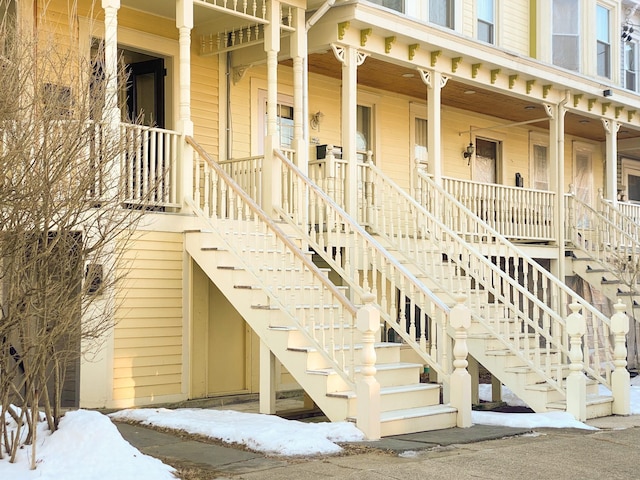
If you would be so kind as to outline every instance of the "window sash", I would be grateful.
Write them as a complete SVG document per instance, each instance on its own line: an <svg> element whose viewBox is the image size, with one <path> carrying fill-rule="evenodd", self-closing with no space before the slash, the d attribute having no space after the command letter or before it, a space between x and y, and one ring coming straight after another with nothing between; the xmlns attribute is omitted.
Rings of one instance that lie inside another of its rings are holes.
<svg viewBox="0 0 640 480"><path fill-rule="evenodd" d="M429 22L448 28L453 28L453 0L429 0Z"/></svg>

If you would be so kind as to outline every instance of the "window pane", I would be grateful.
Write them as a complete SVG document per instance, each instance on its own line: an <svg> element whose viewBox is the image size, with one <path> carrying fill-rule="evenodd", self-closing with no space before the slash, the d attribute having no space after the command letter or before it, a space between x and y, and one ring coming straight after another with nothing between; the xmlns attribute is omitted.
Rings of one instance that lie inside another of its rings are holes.
<svg viewBox="0 0 640 480"><path fill-rule="evenodd" d="M636 81L636 72L637 44L634 42L626 42L624 46L624 83L625 88L635 91L637 90Z"/></svg>
<svg viewBox="0 0 640 480"><path fill-rule="evenodd" d="M601 6L597 6L597 40L604 42L609 43L609 10Z"/></svg>
<svg viewBox="0 0 640 480"><path fill-rule="evenodd" d="M554 35L552 47L553 47L553 64L562 67L575 71L579 71L579 38L576 36L572 36Z"/></svg>
<svg viewBox="0 0 640 480"><path fill-rule="evenodd" d="M610 77L610 46L607 44L598 41L597 46L597 72L599 76Z"/></svg>
<svg viewBox="0 0 640 480"><path fill-rule="evenodd" d="M533 188L541 190L549 190L548 172L547 147L542 145L533 145L534 165L534 177Z"/></svg>
<svg viewBox="0 0 640 480"><path fill-rule="evenodd" d="M370 0L372 3L383 6L390 9L403 13L404 13L404 0Z"/></svg>
<svg viewBox="0 0 640 480"><path fill-rule="evenodd" d="M429 21L436 24L453 29L453 23L452 0L429 0Z"/></svg>
<svg viewBox="0 0 640 480"><path fill-rule="evenodd" d="M630 175L627 176L628 186L628 200L636 202L640 202L640 176Z"/></svg>
<svg viewBox="0 0 640 480"><path fill-rule="evenodd" d="M477 16L479 20L483 20L489 23L494 23L494 7L493 0L478 0L477 5Z"/></svg>
<svg viewBox="0 0 640 480"><path fill-rule="evenodd" d="M358 153L358 161L366 161L366 152L372 148L370 147L371 141L371 108L366 106L358 105L357 108L357 125L356 150Z"/></svg>
<svg viewBox="0 0 640 480"><path fill-rule="evenodd" d="M493 43L493 25L482 21L478 20L478 24L477 35L478 40L483 41L489 43Z"/></svg>
<svg viewBox="0 0 640 480"><path fill-rule="evenodd" d="M579 34L579 21L580 15L579 0L553 0L553 33L575 34Z"/></svg>
<svg viewBox="0 0 640 480"><path fill-rule="evenodd" d="M415 128L414 151L414 159L424 163L428 161L427 150L427 120L420 118L415 118Z"/></svg>

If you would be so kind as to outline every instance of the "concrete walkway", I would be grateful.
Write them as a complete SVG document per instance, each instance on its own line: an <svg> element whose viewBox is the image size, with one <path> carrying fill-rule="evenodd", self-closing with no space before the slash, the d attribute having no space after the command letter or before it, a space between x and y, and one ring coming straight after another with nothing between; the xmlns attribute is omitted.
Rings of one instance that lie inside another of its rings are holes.
<svg viewBox="0 0 640 480"><path fill-rule="evenodd" d="M190 478L296 479L315 478L423 478L418 474L426 464L440 467L430 472L429 478L453 478L454 472L458 480L465 478L532 478L530 454L542 455L562 462L567 473L564 477L561 469L556 471L554 476L536 472L537 478L637 478L626 474L636 470L640 428L640 416L607 417L587 422L601 430L595 431L567 429L527 429L478 425L465 429L457 428L387 437L375 442L359 442L345 445L345 455L298 458L269 456L216 442L199 441L179 434L165 433L138 425L116 424L123 437L143 453L162 459L165 463L207 472L207 476ZM220 406L212 408L241 410L248 412L257 411L257 402ZM600 469L608 464L615 459L606 474ZM294 400L284 400L284 405L295 406ZM496 468L505 470L505 476L497 473ZM569 474L576 467L581 475ZM603 458L602 447L609 450ZM593 462L592 469L585 467ZM614 469L621 469L619 476Z"/></svg>

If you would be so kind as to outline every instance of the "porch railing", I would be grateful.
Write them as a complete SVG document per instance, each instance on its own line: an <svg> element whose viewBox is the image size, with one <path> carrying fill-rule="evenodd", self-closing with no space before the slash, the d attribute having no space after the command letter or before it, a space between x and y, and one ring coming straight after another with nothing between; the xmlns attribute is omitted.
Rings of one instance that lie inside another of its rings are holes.
<svg viewBox="0 0 640 480"><path fill-rule="evenodd" d="M422 180L434 211L429 211L396 185L374 166L369 164L367 182L372 185L374 202L370 208L374 216L371 222L372 228L385 236L427 273L441 271L438 277L445 290L459 288L452 280L462 272L474 279L476 285L488 291L493 298L493 302L479 302L471 307L474 316L500 341L558 391L564 392L562 366L549 362L549 355L554 349L567 359L570 348L565 321L568 303L577 303L595 331L605 334L585 337L586 349L592 354L585 359L585 372L610 389L613 360L610 341L610 320L588 302L543 268L429 177L424 176ZM449 262L445 264L435 262L430 250L435 249L447 256ZM535 338L533 345L527 344L521 333L532 334ZM446 267L450 272L441 272Z"/></svg>
<svg viewBox="0 0 640 480"><path fill-rule="evenodd" d="M368 291L374 295L381 311L387 333L393 330L394 336L413 348L438 376L440 381L448 383L450 379L452 355L449 339L446 332L449 322L450 309L430 290L393 256L389 253L334 201L326 192L307 177L284 155L277 153L286 174L286 184L290 186L294 194L287 210L280 209L281 216L299 231L304 240L336 271L349 286L357 304Z"/></svg>
<svg viewBox="0 0 640 480"><path fill-rule="evenodd" d="M122 200L125 204L147 208L152 208L180 207L179 194L178 167L183 141L179 132L159 128L128 124L121 124L120 133L121 150L123 154L121 162L121 179L120 183Z"/></svg>
<svg viewBox="0 0 640 480"><path fill-rule="evenodd" d="M555 193L553 192L500 185L482 183L447 177L442 177L442 187L457 200L490 226L499 232L505 237L514 240L552 241L555 237L554 213L555 203ZM430 210L433 200L429 196L430 191L425 184L426 173L423 169L418 169L417 179L419 196L418 200ZM459 220L450 216L446 223L462 233L457 224Z"/></svg>

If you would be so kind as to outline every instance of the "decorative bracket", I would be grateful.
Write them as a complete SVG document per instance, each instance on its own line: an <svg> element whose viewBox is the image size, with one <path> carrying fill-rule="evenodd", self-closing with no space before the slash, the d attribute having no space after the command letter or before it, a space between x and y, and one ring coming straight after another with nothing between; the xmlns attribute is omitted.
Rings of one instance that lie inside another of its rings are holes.
<svg viewBox="0 0 640 480"><path fill-rule="evenodd" d="M495 84L497 80L497 78L501 71L501 69L492 69L490 72L490 78L491 84Z"/></svg>
<svg viewBox="0 0 640 480"><path fill-rule="evenodd" d="M436 66L438 57L441 55L442 51L440 50L435 50L437 51L432 51L430 55L431 57L431 66L434 67Z"/></svg>
<svg viewBox="0 0 640 480"><path fill-rule="evenodd" d="M614 110L615 110L615 118L618 119L624 109L624 107L620 106L616 106Z"/></svg>
<svg viewBox="0 0 640 480"><path fill-rule="evenodd" d="M409 60L413 60L415 56L416 51L419 49L419 44L410 44L408 47L408 56Z"/></svg>
<svg viewBox="0 0 640 480"><path fill-rule="evenodd" d="M535 84L535 80L531 79L526 81L526 93L529 94L531 93L533 85Z"/></svg>
<svg viewBox="0 0 640 480"><path fill-rule="evenodd" d="M430 71L419 68L417 68L418 71L424 84L430 87L432 86L431 79L431 73Z"/></svg>
<svg viewBox="0 0 640 480"><path fill-rule="evenodd" d="M368 54L358 51L357 50L356 60L356 64L357 66L361 66L364 62L368 56Z"/></svg>
<svg viewBox="0 0 640 480"><path fill-rule="evenodd" d="M573 103L574 107L578 107L579 104L583 96L583 94L574 94L573 97Z"/></svg>
<svg viewBox="0 0 640 480"><path fill-rule="evenodd" d="M338 23L338 39L340 40L344 39L346 32L349 28L350 26L350 22L348 21L344 21L346 22L342 22Z"/></svg>
<svg viewBox="0 0 640 480"><path fill-rule="evenodd" d="M601 104L602 111L602 115L605 115L608 109L611 104L610 102L606 102Z"/></svg>
<svg viewBox="0 0 640 480"><path fill-rule="evenodd" d="M636 112L636 110L630 110L628 111L627 112L627 118L628 122L631 122Z"/></svg>
<svg viewBox="0 0 640 480"><path fill-rule="evenodd" d="M454 74L457 70L459 65L462 61L462 57L455 57L451 59L452 64L451 67L452 74L453 72Z"/></svg>
<svg viewBox="0 0 640 480"><path fill-rule="evenodd" d="M553 105L546 103L544 103L543 106L547 115L550 119L554 119L554 112Z"/></svg>
<svg viewBox="0 0 640 480"><path fill-rule="evenodd" d="M335 56L337 60L343 64L346 64L346 48L342 46L335 44L331 44L332 49ZM359 66L363 64L368 55L368 54L358 51L356 53L356 65Z"/></svg>
<svg viewBox="0 0 640 480"><path fill-rule="evenodd" d="M543 94L543 98L547 98L548 95L552 87L552 85L548 84L549 85L544 85L542 86Z"/></svg>
<svg viewBox="0 0 640 480"><path fill-rule="evenodd" d="M472 78L476 78L478 74L480 68L482 64L480 63L475 63L477 64L472 64L471 69L472 74Z"/></svg>
<svg viewBox="0 0 640 480"><path fill-rule="evenodd" d="M360 30L360 45L364 47L365 46L369 36L372 34L372 28L368 28Z"/></svg>
<svg viewBox="0 0 640 480"><path fill-rule="evenodd" d="M509 82L508 80L509 89L513 89L515 85L516 80L518 79L518 75L516 74L512 74L514 75L509 75Z"/></svg>
<svg viewBox="0 0 640 480"><path fill-rule="evenodd" d="M392 36L388 37L385 37L385 53L389 54L391 51L392 46L396 41L396 36Z"/></svg>
<svg viewBox="0 0 640 480"><path fill-rule="evenodd" d="M597 100L596 98L591 98L587 100L588 104L588 111L591 111Z"/></svg>
<svg viewBox="0 0 640 480"><path fill-rule="evenodd" d="M246 73L252 66L252 64L248 64L250 65L243 65L237 66L232 68L232 80L234 85L237 85L244 77Z"/></svg>
<svg viewBox="0 0 640 480"><path fill-rule="evenodd" d="M603 127L607 134L617 133L619 131L621 124L612 120L607 119L605 118L601 118L602 123Z"/></svg>

